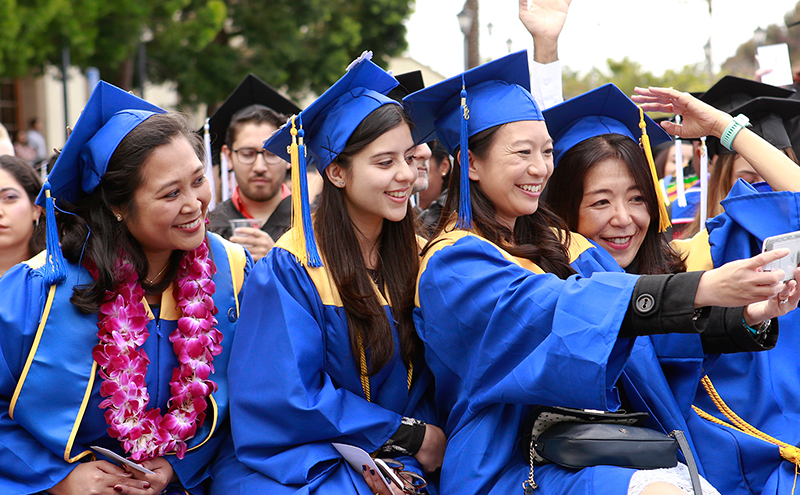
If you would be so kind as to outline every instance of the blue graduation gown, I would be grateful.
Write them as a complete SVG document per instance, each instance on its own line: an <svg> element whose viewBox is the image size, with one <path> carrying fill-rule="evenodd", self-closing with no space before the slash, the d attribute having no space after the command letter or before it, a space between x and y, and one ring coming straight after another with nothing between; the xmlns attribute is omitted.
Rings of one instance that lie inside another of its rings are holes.
<svg viewBox="0 0 800 495"><path fill-rule="evenodd" d="M720 356L708 375L722 399L743 419L761 431L791 445L800 445L800 372L796 363L800 342L800 312L794 311L779 318L781 335L775 348L767 352L728 354ZM723 493L734 495L767 494L790 494L795 476L795 465L780 458L778 447L730 428L712 423L692 414L689 425L708 479ZM730 261L750 257L760 252L763 238L800 229L800 194L788 192L773 192L763 185L756 188L739 179L723 204L726 212L707 222L708 238L705 254L700 243L689 255L713 260L714 267ZM704 388L699 386L694 404L704 411L722 420L728 421L715 407Z"/></svg>
<svg viewBox="0 0 800 495"><path fill-rule="evenodd" d="M93 347L98 343L97 333L98 315L83 315L69 302L74 285L88 282L91 278L86 268L67 264L67 282L52 289L44 286L41 271L45 252L32 260L12 268L0 280L0 330L0 429L0 494L30 494L49 489L68 475L75 466L74 462L89 459L93 452L87 447L99 444L126 456L118 441L108 436L99 390L102 383L91 355ZM228 432L227 370L231 343L237 317L239 292L253 261L243 248L210 233L209 239L217 271L215 276L218 328L223 334L223 351L214 361L216 373L211 376L219 388L210 401L204 425L189 443L190 450L182 461L172 455L167 456L184 487L194 494L205 493L204 481L210 476L210 463ZM180 314L169 287L162 296L158 322L152 318L148 325L149 337L142 347L151 360L146 378L151 407L160 407L163 414L170 395L169 382L178 362L168 338L176 326ZM47 297L52 290L52 301Z"/></svg>
<svg viewBox="0 0 800 495"><path fill-rule="evenodd" d="M519 445L520 429L532 404L615 410L621 405L615 383L621 382L635 410L652 413L648 426L665 432L685 428L684 418L703 366L704 356L698 335L681 335L618 339L618 330L626 312L637 277L623 273L609 254L573 233L572 266L588 279L575 275L564 281L525 260L518 259L477 235L457 231L445 235L423 259L415 318L418 331L426 346L426 359L436 379L436 403L439 411L449 411L445 431L449 438L440 483L442 493L477 494L518 494L530 471ZM538 494L625 494L634 470L608 466L599 466L576 471L549 464L534 468ZM678 403L672 392L683 392L688 398Z"/></svg>
<svg viewBox="0 0 800 495"><path fill-rule="evenodd" d="M394 327L395 353L391 361L377 374L369 379L371 402L366 399L359 373L360 356L352 356L347 319L339 295L325 268L307 268L300 264L295 255L302 247L295 246L291 231L282 237L266 257L257 263L247 283L247 292L232 353L237 366L231 369L231 416L233 444L229 444L214 467L212 492L216 494L293 493L372 494L360 473L345 463L330 443L336 442L355 445L370 453L377 450L395 433L404 415L435 424L432 402L424 399L432 377L422 360L414 364L411 390L408 385L408 372L399 354L399 341ZM414 458L401 457L406 467L420 469Z"/></svg>

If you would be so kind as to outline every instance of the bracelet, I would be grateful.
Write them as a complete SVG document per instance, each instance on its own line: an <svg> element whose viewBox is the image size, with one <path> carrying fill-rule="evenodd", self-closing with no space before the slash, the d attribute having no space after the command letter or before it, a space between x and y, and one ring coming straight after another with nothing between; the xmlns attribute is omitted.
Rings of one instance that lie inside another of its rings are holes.
<svg viewBox="0 0 800 495"><path fill-rule="evenodd" d="M748 325L747 324L744 317L742 317L742 325L755 337L759 337L766 333L769 328L771 324L770 318L762 322L757 328L753 328Z"/></svg>
<svg viewBox="0 0 800 495"><path fill-rule="evenodd" d="M720 137L721 144L730 151L734 151L732 145L733 141L737 135L742 129L751 125L748 117L743 114L735 116L725 129Z"/></svg>

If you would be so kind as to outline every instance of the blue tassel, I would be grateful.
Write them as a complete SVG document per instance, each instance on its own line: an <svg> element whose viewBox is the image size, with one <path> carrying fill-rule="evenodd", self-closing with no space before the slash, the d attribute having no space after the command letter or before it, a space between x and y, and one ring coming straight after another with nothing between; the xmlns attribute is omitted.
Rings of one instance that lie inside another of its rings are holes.
<svg viewBox="0 0 800 495"><path fill-rule="evenodd" d="M468 131L469 110L467 104L467 93L462 74L462 83L461 98L462 114L460 134L460 159L461 171L458 219L456 224L456 228L469 231L472 227L471 199L470 190L469 171L468 140L469 136Z"/></svg>
<svg viewBox="0 0 800 495"><path fill-rule="evenodd" d="M303 139L304 133L300 117L298 115L298 138L299 170L300 183L303 230L305 237L305 241L309 267L323 267L322 263L315 240L313 229L313 223L311 218L306 167L306 152Z"/></svg>
<svg viewBox="0 0 800 495"><path fill-rule="evenodd" d="M55 199L51 197L51 186L48 180L43 185L46 197L45 201L46 217L46 246L47 260L43 268L43 274L46 285L61 284L66 280L66 263L60 245L58 234L58 229L55 216Z"/></svg>

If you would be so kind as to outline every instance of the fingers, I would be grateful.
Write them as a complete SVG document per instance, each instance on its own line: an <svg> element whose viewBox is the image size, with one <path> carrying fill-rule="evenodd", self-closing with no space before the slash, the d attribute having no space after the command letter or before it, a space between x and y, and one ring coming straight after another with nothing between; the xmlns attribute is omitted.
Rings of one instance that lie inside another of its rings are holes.
<svg viewBox="0 0 800 495"><path fill-rule="evenodd" d="M117 465L107 461L99 460L101 461L96 461L96 467L101 471L107 474L112 475L126 477L126 478L131 476L131 473L127 471L121 467Z"/></svg>
<svg viewBox="0 0 800 495"><path fill-rule="evenodd" d="M388 490L382 478L378 472L363 465L362 468L362 473L365 480L370 489L374 494L387 495L393 495L391 491Z"/></svg>
<svg viewBox="0 0 800 495"><path fill-rule="evenodd" d="M785 257L790 254L790 250L786 248L782 248L762 253L745 260L745 265L751 268L762 267L769 263Z"/></svg>
<svg viewBox="0 0 800 495"><path fill-rule="evenodd" d="M153 491L151 485L148 481L132 479L126 479L114 485L114 491L120 493L127 495L152 495Z"/></svg>

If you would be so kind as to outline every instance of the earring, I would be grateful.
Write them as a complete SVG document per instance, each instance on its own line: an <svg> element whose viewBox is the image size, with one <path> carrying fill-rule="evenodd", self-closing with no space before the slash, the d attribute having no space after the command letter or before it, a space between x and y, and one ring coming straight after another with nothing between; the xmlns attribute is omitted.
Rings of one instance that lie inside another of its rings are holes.
<svg viewBox="0 0 800 495"><path fill-rule="evenodd" d="M116 219L119 223L120 222L124 219L123 218L120 213L116 214Z"/></svg>
<svg viewBox="0 0 800 495"><path fill-rule="evenodd" d="M344 181L339 181L338 183L338 187L344 187L345 183Z"/></svg>
<svg viewBox="0 0 800 495"><path fill-rule="evenodd" d="M34 223L35 227L38 227L39 225L39 219L38 217L36 218Z"/></svg>

